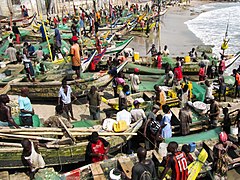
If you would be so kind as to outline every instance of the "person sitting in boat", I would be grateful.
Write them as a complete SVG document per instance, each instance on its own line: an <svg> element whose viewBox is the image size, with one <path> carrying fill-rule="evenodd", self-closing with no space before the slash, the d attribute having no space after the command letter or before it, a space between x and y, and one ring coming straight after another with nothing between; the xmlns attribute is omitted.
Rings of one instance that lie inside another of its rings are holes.
<svg viewBox="0 0 240 180"><path fill-rule="evenodd" d="M140 104L141 104L138 100L134 100L133 104L135 108L130 111L132 119L132 122L135 122L139 120L143 120L144 123L146 120L146 116L144 111L142 111L144 110L140 108Z"/></svg>
<svg viewBox="0 0 240 180"><path fill-rule="evenodd" d="M214 159L213 163L214 177L216 180L223 179L227 179L228 165L231 163L233 163L233 161L231 157L229 157L228 152L230 148L235 149L239 148L238 147L230 141L228 141L228 136L224 131L219 134L219 142L215 145L214 146L213 151Z"/></svg>
<svg viewBox="0 0 240 180"><path fill-rule="evenodd" d="M160 107L156 104L152 107L152 111L148 113L147 120L144 125L144 130L143 134L145 138L145 146L147 150L148 150L152 149L152 145L154 145L153 142L156 141L156 137L155 139L156 134L155 133L159 132L160 123L157 120L157 113L160 109ZM153 131L155 135L153 138L152 133ZM152 127L151 126L152 123ZM151 130L152 129L152 132Z"/></svg>
<svg viewBox="0 0 240 180"><path fill-rule="evenodd" d="M162 87L156 84L155 86L154 84L155 96L156 94L155 99L155 103L160 106L160 109L162 109L162 107L165 103L166 105L166 94L162 88L160 88Z"/></svg>
<svg viewBox="0 0 240 180"><path fill-rule="evenodd" d="M165 45L163 50L162 53L163 56L166 57L170 54L169 50L167 46L168 45Z"/></svg>
<svg viewBox="0 0 240 180"><path fill-rule="evenodd" d="M210 99L214 98L212 91L213 93L213 87L211 83L210 85L210 83L207 79L205 82L206 88L205 99L205 103L207 103L211 100Z"/></svg>
<svg viewBox="0 0 240 180"><path fill-rule="evenodd" d="M92 132L91 136L89 138L89 142L86 149L85 157L85 161L88 163L93 163L105 160L106 158L107 160L107 154L109 150L110 146L109 141L108 143L105 139L101 138L97 132Z"/></svg>
<svg viewBox="0 0 240 180"><path fill-rule="evenodd" d="M178 85L179 85L183 78L182 68L179 66L179 63L176 63L176 66L173 71L174 73L174 78L177 86Z"/></svg>
<svg viewBox="0 0 240 180"><path fill-rule="evenodd" d="M163 158L162 164L160 165L165 167L163 171L160 176L159 180L163 180L167 173L170 168L172 170L171 179L178 180L187 180L188 176L187 160L186 157L185 153L178 151L178 143L173 141L169 143L167 147L167 151L172 154L170 154Z"/></svg>
<svg viewBox="0 0 240 180"><path fill-rule="evenodd" d="M182 107L179 113L180 126L180 130L182 135L186 135L190 133L190 123L192 123L192 114L190 110L190 106L188 102L187 101L186 105L184 105L183 109Z"/></svg>
<svg viewBox="0 0 240 180"><path fill-rule="evenodd" d="M58 105L62 105L63 107L64 112L66 112L69 122L70 120L70 116L71 114L71 119L73 120L77 120L74 117L72 107L72 103L71 98L72 96L75 100L77 99L72 92L71 86L67 85L67 81L65 79L62 81L62 85L59 91L58 98ZM70 115L68 114L70 113Z"/></svg>
<svg viewBox="0 0 240 180"><path fill-rule="evenodd" d="M21 142L22 148L23 146L23 150L22 154L25 161L26 159L28 166L29 164L32 174L33 172L32 176L40 169L44 168L45 166L45 162L43 158L38 149L39 142L33 142L28 139L23 139Z"/></svg>
<svg viewBox="0 0 240 180"><path fill-rule="evenodd" d="M140 146L137 150L137 155L139 162L134 165L132 169L132 175L131 179L133 180L137 180L148 179L155 180L157 179L157 175L154 163L151 159L146 159L147 152L145 148L141 147Z"/></svg>
<svg viewBox="0 0 240 180"><path fill-rule="evenodd" d="M219 113L220 115L220 109L218 104L213 97L212 99L211 97L210 102L210 109L207 113L209 116L210 122L210 126L213 128L217 127L218 123Z"/></svg>
<svg viewBox="0 0 240 180"><path fill-rule="evenodd" d="M11 107L6 104L10 102L9 96L6 94L1 94L0 97L0 126L3 127L14 126L16 128L20 128L15 122L12 117L11 111Z"/></svg>
<svg viewBox="0 0 240 180"><path fill-rule="evenodd" d="M194 159L190 153L190 145L184 144L182 147L181 151L185 153L187 162L187 165L191 164L194 160Z"/></svg>
<svg viewBox="0 0 240 180"><path fill-rule="evenodd" d="M61 120L65 125L65 126L69 128L73 128L73 126L67 119L63 117L63 109L62 105L57 105L55 108L55 114L54 116L50 116L47 120L44 121L43 125L46 127L54 127L61 128L63 127L59 119L61 119Z"/></svg>

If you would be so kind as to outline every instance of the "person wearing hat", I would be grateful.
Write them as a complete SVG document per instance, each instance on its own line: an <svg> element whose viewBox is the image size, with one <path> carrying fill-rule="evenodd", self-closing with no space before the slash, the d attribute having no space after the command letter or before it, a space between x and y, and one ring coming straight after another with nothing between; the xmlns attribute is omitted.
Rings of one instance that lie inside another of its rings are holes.
<svg viewBox="0 0 240 180"><path fill-rule="evenodd" d="M154 163L151 159L146 159L147 152L145 148L141 147L140 146L137 150L137 155L139 162L138 162L133 166L132 171L132 175L131 179L133 180L146 179L150 179L155 180L157 179L157 175Z"/></svg>
<svg viewBox="0 0 240 180"><path fill-rule="evenodd" d="M131 89L131 93L133 94L139 92L139 84L141 83L139 79L139 76L136 74L139 73L139 69L138 68L134 68L134 73L130 74L128 80L130 81Z"/></svg>
<svg viewBox="0 0 240 180"><path fill-rule="evenodd" d="M143 132L145 139L145 146L147 150L149 150L152 148L153 142L156 140L152 137L151 128L151 124L155 124L156 125L161 123L153 123L151 122L156 122L157 117L157 113L160 109L160 107L156 104L155 104L152 109L152 111L148 114L146 123L144 125L144 132ZM154 126L154 130L155 129L156 126ZM156 128L157 129L159 130L159 128Z"/></svg>
<svg viewBox="0 0 240 180"><path fill-rule="evenodd" d="M214 146L213 151L214 159L213 164L214 176L215 180L226 179L227 179L228 164L233 162L232 158L228 156L228 152L229 148L235 149L239 148L237 146L230 141L228 141L228 136L224 131L219 134L219 142L215 145Z"/></svg>
<svg viewBox="0 0 240 180"><path fill-rule="evenodd" d="M146 118L145 111L144 113L143 109L140 108L140 102L138 100L134 100L133 104L135 108L130 111L132 118L132 122L135 122L142 119L145 123Z"/></svg>
<svg viewBox="0 0 240 180"><path fill-rule="evenodd" d="M110 146L109 141L108 143L105 139L101 138L97 132L92 132L91 136L89 138L89 142L86 149L85 157L85 161L88 163L93 163L105 160L107 158L106 154L108 153Z"/></svg>
<svg viewBox="0 0 240 180"><path fill-rule="evenodd" d="M190 106L188 102L184 105L183 109L182 107L179 113L180 126L180 130L182 135L186 135L190 133L190 128L189 124L192 123L192 115L190 110Z"/></svg>
<svg viewBox="0 0 240 180"><path fill-rule="evenodd" d="M80 72L81 62L80 51L80 47L78 43L78 38L77 36L73 36L72 39L73 45L71 47L70 54L72 61L72 70L74 70L77 76L76 79L80 79Z"/></svg>

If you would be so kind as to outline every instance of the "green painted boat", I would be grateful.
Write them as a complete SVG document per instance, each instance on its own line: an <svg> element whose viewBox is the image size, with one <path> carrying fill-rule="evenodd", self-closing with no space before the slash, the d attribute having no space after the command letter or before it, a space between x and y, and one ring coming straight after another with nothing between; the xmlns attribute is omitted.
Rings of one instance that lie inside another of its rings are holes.
<svg viewBox="0 0 240 180"><path fill-rule="evenodd" d="M143 28L139 27L139 26L134 28L133 31L146 31L147 27L146 24ZM156 23L154 22L149 25L149 29L150 31L155 27Z"/></svg>
<svg viewBox="0 0 240 180"><path fill-rule="evenodd" d="M39 148L39 150L43 157L46 164L46 166L51 166L69 164L77 163L84 160L86 147L88 143L88 142L87 138L81 138L81 140L72 145L61 145L60 144L58 148ZM7 169L28 168L28 166L22 162L22 148L18 147L1 147L0 150L0 170ZM110 149L109 153L111 153L115 152L120 149L124 144L125 146L126 141L132 138L132 134L127 134L129 135L107 136L101 137L105 138L110 144ZM142 120L140 120L130 125L132 126L130 126L124 133L136 133L138 130L142 125ZM95 121L91 121L87 122L90 126L93 131L92 126L97 124L93 122ZM90 127L86 127L85 130L88 130ZM48 131L45 127L45 132L49 131L51 128ZM90 122L94 123L92 124L88 123ZM81 121L78 123L82 123ZM18 140L20 141L22 138ZM76 122L75 125L76 127ZM37 133L37 128L36 131Z"/></svg>
<svg viewBox="0 0 240 180"><path fill-rule="evenodd" d="M106 53L104 54L109 54L120 53L129 43L130 45L130 43L134 38L135 37L130 37L130 38L123 41L117 42L115 42L115 44L107 48Z"/></svg>

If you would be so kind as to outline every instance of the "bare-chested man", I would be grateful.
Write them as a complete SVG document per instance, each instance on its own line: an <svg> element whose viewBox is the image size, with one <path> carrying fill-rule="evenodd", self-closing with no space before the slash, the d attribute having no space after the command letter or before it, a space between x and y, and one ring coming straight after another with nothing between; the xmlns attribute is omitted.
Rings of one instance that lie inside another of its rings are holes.
<svg viewBox="0 0 240 180"><path fill-rule="evenodd" d="M10 102L10 100L8 96L9 95L3 94L1 95L0 96L0 126L2 126L6 127L10 125L10 126L12 125L17 128L20 128L15 122L12 117L11 111L11 107L7 105L6 104Z"/></svg>

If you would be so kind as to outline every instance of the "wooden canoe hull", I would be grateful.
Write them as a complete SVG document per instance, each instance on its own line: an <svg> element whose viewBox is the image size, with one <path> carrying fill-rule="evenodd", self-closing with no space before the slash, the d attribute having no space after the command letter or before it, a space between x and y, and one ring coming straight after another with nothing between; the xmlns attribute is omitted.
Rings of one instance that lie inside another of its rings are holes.
<svg viewBox="0 0 240 180"><path fill-rule="evenodd" d="M43 157L46 164L46 166L51 166L77 163L84 160L86 147L88 143L88 141L83 141L85 142L78 143L74 145L67 145L58 149L53 149L41 148L39 149ZM22 148L0 148L0 169L6 169L27 168L28 166L23 163L22 158ZM128 140L132 138L132 135L124 135L122 136L109 136L105 138L110 144L110 153L114 152L120 149L126 142ZM142 120L139 120L133 124L125 131L123 132L129 132L134 133L138 131L138 130L142 125Z"/></svg>

